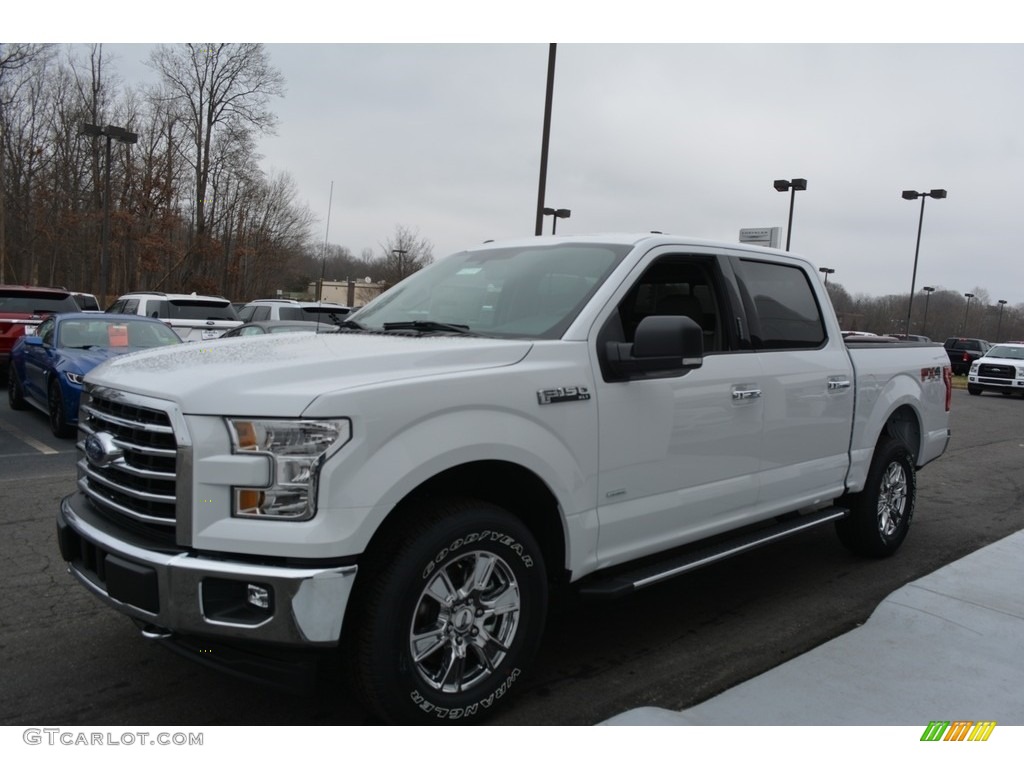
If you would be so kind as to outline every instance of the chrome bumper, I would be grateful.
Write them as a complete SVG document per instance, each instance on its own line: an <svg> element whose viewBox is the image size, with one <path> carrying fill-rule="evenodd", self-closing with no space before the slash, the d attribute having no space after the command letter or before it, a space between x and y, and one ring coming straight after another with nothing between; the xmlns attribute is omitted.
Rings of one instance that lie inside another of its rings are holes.
<svg viewBox="0 0 1024 768"><path fill-rule="evenodd" d="M344 614L358 567L353 566L314 568L272 566L223 558L216 559L168 547L164 552L110 524L91 511L88 500L79 492L63 498L57 517L58 541L70 573L95 595L120 612L156 629L176 633L236 638L298 646L330 646L338 644Z"/></svg>

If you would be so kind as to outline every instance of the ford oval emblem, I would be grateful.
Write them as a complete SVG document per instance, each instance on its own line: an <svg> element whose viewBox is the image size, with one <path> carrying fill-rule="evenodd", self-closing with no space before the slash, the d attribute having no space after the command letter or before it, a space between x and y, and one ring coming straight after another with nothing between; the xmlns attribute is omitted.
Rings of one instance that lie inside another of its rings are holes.
<svg viewBox="0 0 1024 768"><path fill-rule="evenodd" d="M108 466L123 455L123 451L115 444L113 435L106 432L99 432L91 435L85 440L84 449L87 459L91 465L102 468Z"/></svg>

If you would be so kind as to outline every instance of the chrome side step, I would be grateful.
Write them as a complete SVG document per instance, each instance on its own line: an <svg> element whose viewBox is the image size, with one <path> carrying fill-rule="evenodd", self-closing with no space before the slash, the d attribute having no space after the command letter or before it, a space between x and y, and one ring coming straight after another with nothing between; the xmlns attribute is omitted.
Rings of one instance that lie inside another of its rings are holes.
<svg viewBox="0 0 1024 768"><path fill-rule="evenodd" d="M720 541L713 545L685 551L636 568L606 576L598 575L579 588L579 595L592 598L605 598L620 597L635 591L776 541L842 518L849 514L847 509L834 506L796 517L786 518L776 524Z"/></svg>

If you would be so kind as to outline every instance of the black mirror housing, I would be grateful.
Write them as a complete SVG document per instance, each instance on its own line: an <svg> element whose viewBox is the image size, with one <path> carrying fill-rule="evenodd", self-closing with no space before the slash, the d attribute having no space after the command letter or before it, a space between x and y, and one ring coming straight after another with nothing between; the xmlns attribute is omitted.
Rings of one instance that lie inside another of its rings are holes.
<svg viewBox="0 0 1024 768"><path fill-rule="evenodd" d="M609 369L615 380L627 380L637 378L650 378L681 375L691 370L701 367L703 360L703 332L699 325L687 316L650 316L643 319L637 327L633 344L618 342L607 342L605 352Z"/></svg>

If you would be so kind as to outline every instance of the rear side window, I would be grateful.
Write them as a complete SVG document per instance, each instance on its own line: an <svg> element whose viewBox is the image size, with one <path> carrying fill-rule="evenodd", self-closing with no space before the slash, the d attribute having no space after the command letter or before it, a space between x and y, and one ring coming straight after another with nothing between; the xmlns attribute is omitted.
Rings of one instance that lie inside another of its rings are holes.
<svg viewBox="0 0 1024 768"><path fill-rule="evenodd" d="M826 342L826 334L819 306L804 270L790 265L742 259L739 264L741 282L747 293L746 299L752 304L756 321L751 323L751 336L755 347L765 349L785 349L818 348Z"/></svg>

